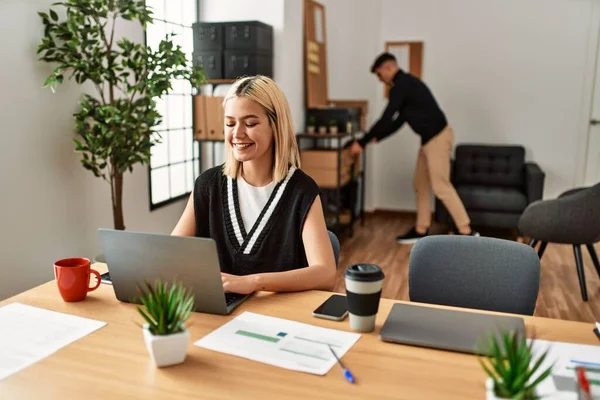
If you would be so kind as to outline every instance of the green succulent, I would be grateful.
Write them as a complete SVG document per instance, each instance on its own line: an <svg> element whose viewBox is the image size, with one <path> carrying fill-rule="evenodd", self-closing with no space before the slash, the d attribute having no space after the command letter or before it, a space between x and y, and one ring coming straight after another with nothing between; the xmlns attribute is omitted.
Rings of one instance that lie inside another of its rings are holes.
<svg viewBox="0 0 600 400"><path fill-rule="evenodd" d="M166 282L161 280L157 280L154 286L145 281L144 288L138 287L140 291L140 300L144 308L137 306L138 311L149 325L148 329L154 335L168 335L183 332L185 328L184 324L190 316L193 310L195 298L192 293L185 288L181 283L174 282L170 285Z"/></svg>
<svg viewBox="0 0 600 400"><path fill-rule="evenodd" d="M532 351L534 339L528 344L525 335L521 335L516 331L501 331L498 336L492 334L489 340L488 355L478 357L479 362L489 377L493 380L495 393L498 397L517 400L537 399L535 388L552 373L553 364L541 373L540 368L548 354L548 349L536 357ZM531 382L532 377L537 374L537 378Z"/></svg>

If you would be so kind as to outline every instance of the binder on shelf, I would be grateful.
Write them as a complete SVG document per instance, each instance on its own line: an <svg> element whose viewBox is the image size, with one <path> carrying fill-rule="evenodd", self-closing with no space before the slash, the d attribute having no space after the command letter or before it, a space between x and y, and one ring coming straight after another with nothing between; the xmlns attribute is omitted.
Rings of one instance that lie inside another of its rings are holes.
<svg viewBox="0 0 600 400"><path fill-rule="evenodd" d="M224 111L223 102L225 98L223 97L219 97L218 107L219 111L219 118L218 123L220 127L220 138L223 139L225 138L224 131L225 124L224 121L225 114Z"/></svg>
<svg viewBox="0 0 600 400"><path fill-rule="evenodd" d="M216 96L206 96L206 113L207 135L207 139L215 140L216 139L224 139L224 117L223 113L222 104L224 97Z"/></svg>
<svg viewBox="0 0 600 400"><path fill-rule="evenodd" d="M194 119L193 123L194 129L194 140L204 140L208 138L207 128L206 107L206 96L202 95L193 95Z"/></svg>

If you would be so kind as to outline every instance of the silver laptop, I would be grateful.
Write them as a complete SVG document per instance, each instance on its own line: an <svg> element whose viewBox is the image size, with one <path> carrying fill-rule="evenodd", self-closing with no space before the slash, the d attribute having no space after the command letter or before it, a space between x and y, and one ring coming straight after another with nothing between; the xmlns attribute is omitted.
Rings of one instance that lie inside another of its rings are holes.
<svg viewBox="0 0 600 400"><path fill-rule="evenodd" d="M224 292L222 284L220 264L215 241L209 238L184 237L162 234L104 229L98 229L102 250L109 272L109 278L103 276L103 280L109 280L113 287L117 299L124 302L139 304L138 295L138 285L142 285L145 281L152 283L159 278L172 282L175 279L184 284L195 296L195 312L225 315L230 313L249 296Z"/></svg>
<svg viewBox="0 0 600 400"><path fill-rule="evenodd" d="M379 334L381 340L389 342L468 353L489 354L488 345L491 333L497 335L500 330L516 330L519 335L525 335L525 329L524 320L520 317L486 314L464 311L442 309L409 304L395 303Z"/></svg>

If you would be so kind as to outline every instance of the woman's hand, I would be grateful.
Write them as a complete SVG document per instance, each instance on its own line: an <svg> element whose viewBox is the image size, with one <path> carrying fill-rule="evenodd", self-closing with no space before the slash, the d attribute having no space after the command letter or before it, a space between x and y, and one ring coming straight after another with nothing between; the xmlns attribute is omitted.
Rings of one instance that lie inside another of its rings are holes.
<svg viewBox="0 0 600 400"><path fill-rule="evenodd" d="M243 294L249 294L257 291L257 282L254 275L249 275L241 276L233 275L225 273L221 273L224 291L227 292Z"/></svg>

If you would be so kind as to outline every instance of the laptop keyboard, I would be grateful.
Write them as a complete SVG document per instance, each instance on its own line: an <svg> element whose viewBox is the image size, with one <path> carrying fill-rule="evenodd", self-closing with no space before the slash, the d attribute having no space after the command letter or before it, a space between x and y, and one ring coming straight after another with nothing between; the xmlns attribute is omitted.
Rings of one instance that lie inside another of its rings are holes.
<svg viewBox="0 0 600 400"><path fill-rule="evenodd" d="M225 293L226 305L229 306L236 301L245 297L246 295L235 293Z"/></svg>

